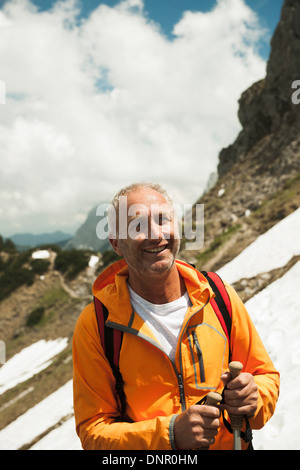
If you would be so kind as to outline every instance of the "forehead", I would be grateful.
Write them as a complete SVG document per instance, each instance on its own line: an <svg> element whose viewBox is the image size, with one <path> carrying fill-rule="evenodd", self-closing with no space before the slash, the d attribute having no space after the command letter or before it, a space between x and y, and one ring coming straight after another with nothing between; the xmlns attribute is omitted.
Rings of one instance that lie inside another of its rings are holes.
<svg viewBox="0 0 300 470"><path fill-rule="evenodd" d="M140 204L144 205L149 208L152 205L165 205L169 203L162 194L151 188L139 188L127 194L127 206L129 207L135 204Z"/></svg>

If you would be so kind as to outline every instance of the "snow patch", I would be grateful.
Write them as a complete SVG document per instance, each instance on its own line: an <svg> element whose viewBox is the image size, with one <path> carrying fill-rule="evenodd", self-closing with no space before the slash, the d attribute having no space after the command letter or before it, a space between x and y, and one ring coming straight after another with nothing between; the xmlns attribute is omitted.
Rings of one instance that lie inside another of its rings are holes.
<svg viewBox="0 0 300 470"><path fill-rule="evenodd" d="M7 426L7 427L0 431L0 450L17 450L21 447L33 441L38 436L46 431L57 423L66 416L73 413L73 402L72 379L63 386L36 405ZM76 444L79 449L79 440L75 432L75 424L73 419L74 431L69 444L65 443L67 451L71 445L73 449ZM63 425L57 429L56 436L60 429L60 437L57 438L58 440L63 439L61 432L65 429ZM59 447L59 441L53 442L53 450Z"/></svg>
<svg viewBox="0 0 300 470"><path fill-rule="evenodd" d="M50 341L41 340L24 349L6 362L0 369L0 395L9 389L14 387L18 384L27 380L42 370L46 368L53 362L53 358L64 349L65 349L68 343L68 338L58 338L58 339Z"/></svg>
<svg viewBox="0 0 300 470"><path fill-rule="evenodd" d="M48 250L40 250L32 253L32 258L35 259L45 259L50 258L50 254Z"/></svg>
<svg viewBox="0 0 300 470"><path fill-rule="evenodd" d="M99 260L99 257L94 255L93 254L90 258L89 263L89 267L95 267Z"/></svg>
<svg viewBox="0 0 300 470"><path fill-rule="evenodd" d="M261 273L270 271L270 270L284 266L296 255L300 255L300 207L298 209L274 226L268 231L260 236L239 255L219 270L218 274L229 283L233 283L241 279L253 277Z"/></svg>
<svg viewBox="0 0 300 470"><path fill-rule="evenodd" d="M280 393L275 414L263 429L254 432L254 448L258 450L300 450L298 423L300 412L300 402L294 397L300 387L300 377L298 370L300 359L300 327L299 316L300 294L299 284L300 274L300 261L283 276L251 299L247 301L245 305L268 352L272 361L280 374Z"/></svg>

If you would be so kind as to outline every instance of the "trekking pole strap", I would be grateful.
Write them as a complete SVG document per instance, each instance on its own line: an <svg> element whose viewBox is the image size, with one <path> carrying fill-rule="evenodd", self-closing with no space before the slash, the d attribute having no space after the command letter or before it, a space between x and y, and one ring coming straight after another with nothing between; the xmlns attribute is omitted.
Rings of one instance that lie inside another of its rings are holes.
<svg viewBox="0 0 300 470"><path fill-rule="evenodd" d="M252 442L253 438L253 435L248 416L247 415L243 415L243 419L245 419L246 427L245 431L241 431L241 437L244 441L245 443L249 443L247 450L254 450ZM226 419L224 415L224 411L222 411L222 414L223 422L225 426L229 433L233 434L233 431L230 422ZM223 390L222 395L222 399L221 404L225 404L224 395L224 393L227 388L227 385Z"/></svg>

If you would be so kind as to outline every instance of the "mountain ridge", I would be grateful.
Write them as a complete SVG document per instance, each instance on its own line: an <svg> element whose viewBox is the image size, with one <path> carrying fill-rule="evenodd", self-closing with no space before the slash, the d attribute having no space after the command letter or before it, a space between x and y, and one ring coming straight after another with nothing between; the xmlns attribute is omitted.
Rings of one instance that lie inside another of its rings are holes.
<svg viewBox="0 0 300 470"><path fill-rule="evenodd" d="M46 244L52 243L56 243L65 242L73 237L71 234L63 232L59 230L52 232L47 232L39 234L34 234L29 232L23 233L14 234L6 238L11 240L14 244L18 246L35 247Z"/></svg>
<svg viewBox="0 0 300 470"><path fill-rule="evenodd" d="M298 38L299 32L295 18L300 17L300 3L296 0L286 0L283 6L280 20L271 42L271 52L267 67L267 73L265 78L255 83L244 92L240 98L238 115L241 123L242 129L233 144L221 150L219 157L218 178L213 187L198 199L197 204L204 204L205 212L205 238L202 253L185 251L185 240L180 254L187 260L194 262L198 267L206 269L218 269L221 265L234 257L260 234L299 207L300 197L299 191L300 171L300 107L292 102L292 83L299 77L300 63L300 42Z"/></svg>

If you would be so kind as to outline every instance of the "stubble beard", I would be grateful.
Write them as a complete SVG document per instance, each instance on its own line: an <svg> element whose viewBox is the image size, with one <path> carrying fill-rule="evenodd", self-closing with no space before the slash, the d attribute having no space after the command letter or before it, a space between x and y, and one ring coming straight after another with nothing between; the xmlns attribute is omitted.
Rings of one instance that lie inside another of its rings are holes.
<svg viewBox="0 0 300 470"><path fill-rule="evenodd" d="M175 262L176 256L178 254L180 246L180 241L174 238L169 248L170 252L168 263L166 260L158 260L152 264L148 264L144 265L142 260L136 259L136 267L135 265L136 270L146 274L154 273L158 274L166 271L171 270ZM125 241L121 240L120 244L123 254L124 258L128 265L130 265L130 256L131 252L128 248Z"/></svg>

